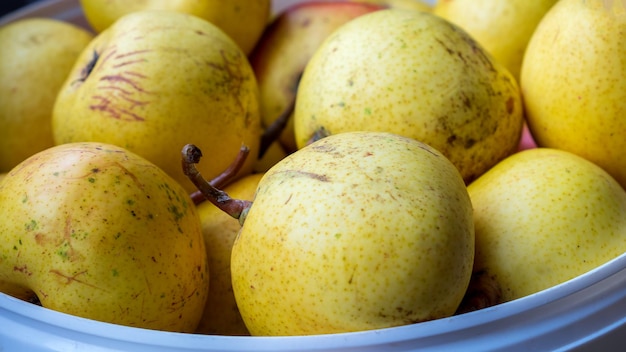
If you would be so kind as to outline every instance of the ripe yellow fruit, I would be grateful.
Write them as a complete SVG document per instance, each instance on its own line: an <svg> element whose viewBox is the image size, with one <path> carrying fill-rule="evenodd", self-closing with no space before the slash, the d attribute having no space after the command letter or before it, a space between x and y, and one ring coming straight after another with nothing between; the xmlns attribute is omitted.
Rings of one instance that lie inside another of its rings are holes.
<svg viewBox="0 0 626 352"><path fill-rule="evenodd" d="M480 290L495 304L517 299L559 284L591 270L619 256L626 251L626 191L604 170L587 160L569 152L550 148L534 148L515 154L501 162L467 187L474 209L476 248L474 271L479 283L474 289Z"/></svg>
<svg viewBox="0 0 626 352"><path fill-rule="evenodd" d="M180 149L187 143L197 143L213 161L201 165L201 173L212 179L229 166L243 143L249 147L250 153L239 175L249 174L255 163L259 148L261 131L258 84L247 58L238 46L217 27L208 22L191 15L168 11L151 10L134 12L125 16L95 38L80 56L55 101L52 120L55 144L82 141L98 141L121 146L150 160L191 191L196 190L182 172L180 164Z"/></svg>
<svg viewBox="0 0 626 352"><path fill-rule="evenodd" d="M80 3L86 18L96 32L101 32L110 26L119 18L129 13L144 10L165 10L191 14L213 23L233 39L247 55L250 52L262 34L270 14L270 0L230 0L226 1L218 0L205 0L201 1L187 0L178 1L162 0L135 0L131 1L117 0L81 0Z"/></svg>
<svg viewBox="0 0 626 352"><path fill-rule="evenodd" d="M209 273L200 220L189 195L178 183L152 163L122 148L101 143L70 143L46 149L30 157L11 170L0 184L0 212L3 218L0 222L0 291L25 299L36 295L43 307L82 317L122 325L168 331L193 332L198 325L208 292Z"/></svg>
<svg viewBox="0 0 626 352"><path fill-rule="evenodd" d="M55 19L39 18L18 20L0 28L0 91L0 172L6 172L30 156L54 145L53 136L51 129L52 110L57 95L79 55L94 37L91 33L75 25Z"/></svg>
<svg viewBox="0 0 626 352"><path fill-rule="evenodd" d="M626 187L626 91L626 4L622 1L584 0L561 0L546 15L536 30L528 46L522 69L521 82L529 127L538 145L566 150L590 160L607 170L622 186Z"/></svg>
<svg viewBox="0 0 626 352"><path fill-rule="evenodd" d="M387 9L363 15L342 26L326 39L306 66L297 94L294 118L295 136L300 149L318 135L333 134L350 131L382 131L394 133L419 140L442 152L460 171L466 182L470 182L499 161L517 150L523 126L522 101L517 82L505 67L493 61L467 33L439 17L428 12Z"/></svg>
<svg viewBox="0 0 626 352"><path fill-rule="evenodd" d="M243 319L252 335L305 335L357 331L403 325L453 315L463 297L470 277L474 253L474 229L471 203L464 183L457 169L438 151L413 139L382 132L349 132L329 136L293 153L268 170L259 183L256 195L233 247L231 265L233 290Z"/></svg>
<svg viewBox="0 0 626 352"><path fill-rule="evenodd" d="M485 48L494 58L508 69L515 78L519 81L522 62L527 45L535 29L547 11L558 1L555 0L438 0L433 9L433 13L458 25L465 30Z"/></svg>

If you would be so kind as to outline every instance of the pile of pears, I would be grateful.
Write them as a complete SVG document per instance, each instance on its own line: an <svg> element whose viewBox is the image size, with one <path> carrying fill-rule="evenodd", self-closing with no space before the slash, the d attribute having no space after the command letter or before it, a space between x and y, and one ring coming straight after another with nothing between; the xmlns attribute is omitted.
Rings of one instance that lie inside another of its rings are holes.
<svg viewBox="0 0 626 352"><path fill-rule="evenodd" d="M419 323L483 309L546 290L607 263L626 252L626 79L626 8L623 2L559 0L439 0L435 3L395 0L305 1L280 5L280 0L245 1L155 2L134 8L117 1L80 0L85 25L47 18L20 19L0 25L0 272L0 292L51 309L89 319L139 328L201 334L273 336L328 334L371 330Z"/></svg>

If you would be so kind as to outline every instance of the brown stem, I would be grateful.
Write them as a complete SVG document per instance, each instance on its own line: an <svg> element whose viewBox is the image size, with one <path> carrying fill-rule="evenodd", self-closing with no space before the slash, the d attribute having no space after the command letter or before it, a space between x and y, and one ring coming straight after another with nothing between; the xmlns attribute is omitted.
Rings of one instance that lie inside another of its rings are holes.
<svg viewBox="0 0 626 352"><path fill-rule="evenodd" d="M224 188L227 184L231 182L235 176L239 171L243 165L249 153L250 149L243 144L238 153L235 160L230 164L228 168L221 173L216 177L210 181L209 181L212 186L216 188ZM207 199L199 189L191 194L191 198L196 206L200 204Z"/></svg>
<svg viewBox="0 0 626 352"><path fill-rule="evenodd" d="M297 92L297 88L296 88L290 101L288 105L279 116L276 120L275 120L266 128L261 137L261 140L258 157L259 159L263 157L270 145L280 137L280 135L286 127L288 123L289 119L292 115L295 109L295 104ZM296 87L298 86L301 78L301 73L297 80Z"/></svg>
<svg viewBox="0 0 626 352"><path fill-rule="evenodd" d="M307 140L306 145L308 145L320 140L331 135L330 134L329 131L324 127L322 126L315 130L315 131L311 136L309 140Z"/></svg>
<svg viewBox="0 0 626 352"><path fill-rule="evenodd" d="M186 144L182 150L182 168L184 173L192 182L200 190L207 200L232 217L239 220L242 225L248 210L252 204L252 202L244 200L233 199L225 192L211 185L200 173L195 166L200 160L202 153L198 147L192 144Z"/></svg>

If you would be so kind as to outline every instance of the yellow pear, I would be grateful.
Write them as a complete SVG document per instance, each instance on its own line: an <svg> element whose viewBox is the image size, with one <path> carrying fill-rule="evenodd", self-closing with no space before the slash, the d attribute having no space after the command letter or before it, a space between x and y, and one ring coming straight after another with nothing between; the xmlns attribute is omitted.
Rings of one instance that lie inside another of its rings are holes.
<svg viewBox="0 0 626 352"><path fill-rule="evenodd" d="M241 228L239 222L209 202L205 201L198 205L198 211L202 224L202 230L205 240L210 271L210 287L207 302L202 319L196 332L204 334L233 335L249 335L248 331L240 315L235 299L231 282L230 262L233 243ZM255 173L244 177L225 187L224 191L232 197L240 199L252 200L259 182L263 175L262 173Z"/></svg>
<svg viewBox="0 0 626 352"><path fill-rule="evenodd" d="M528 46L522 69L521 81L529 128L538 145L566 150L587 158L607 170L622 186L626 186L626 96L626 4L622 1L604 1L598 0L580 1L564 0L558 2L546 15L536 30Z"/></svg>
<svg viewBox="0 0 626 352"><path fill-rule="evenodd" d="M261 35L269 18L271 0L230 0L226 1L220 0L206 0L202 1L188 0L173 1L169 0L135 0L131 1L115 0L80 0L81 7L89 24L93 27L96 32L101 32L110 26L119 18L129 13L144 10L165 10L191 14L204 19L216 25L234 40L246 54L250 52Z"/></svg>
<svg viewBox="0 0 626 352"><path fill-rule="evenodd" d="M118 145L146 158L160 167L191 191L193 187L181 172L179 149L189 142L197 143L212 159L212 163L203 164L203 172L209 177L214 177L227 167L234 158L241 144L248 146L253 157L248 158L240 173L244 175L252 171L258 152L261 134L258 85L246 56L229 37L211 23L191 15L174 12L153 10L134 12L125 16L95 38L83 52L65 82L56 100L53 112L53 131L55 144L82 141L97 141Z"/></svg>
<svg viewBox="0 0 626 352"><path fill-rule="evenodd" d="M441 151L460 171L466 182L470 182L496 163L516 150L521 136L523 121L521 96L516 81L507 70L496 62L464 31L439 17L428 12L387 9L363 15L345 24L330 35L315 53L306 67L298 89L294 117L296 142L300 148L320 136L350 131L362 130L391 132L419 140Z"/></svg>
<svg viewBox="0 0 626 352"><path fill-rule="evenodd" d="M91 33L75 25L55 19L39 18L29 18L10 23L0 28L0 103L0 172L7 172L25 159L36 153L54 145L51 123L53 105L57 94L79 55L94 37Z"/></svg>
<svg viewBox="0 0 626 352"><path fill-rule="evenodd" d="M494 58L508 69L515 78L519 81L521 67L526 47L536 27L546 13L558 0L438 0L433 9L433 13L458 25L465 30L485 48Z"/></svg>
<svg viewBox="0 0 626 352"><path fill-rule="evenodd" d="M208 292L209 272L200 219L188 193L175 181L154 164L122 148L100 143L71 143L47 149L30 157L10 171L0 183L0 213L4 219L0 222L0 291L25 299L36 296L44 307L78 316L121 325L169 331L194 332L199 322Z"/></svg>
<svg viewBox="0 0 626 352"><path fill-rule="evenodd" d="M437 150L413 139L385 132L346 132L324 138L287 156L263 175L252 203L225 197L209 187L205 193L212 202L239 219L243 226L232 248L231 271L234 294L244 322L252 335L307 335L358 331L404 325L450 316L455 312L466 290L471 275L474 252L474 232L471 203L463 180L455 166ZM183 151L185 164L197 162L197 150L187 145ZM194 172L187 170L186 174L195 179ZM200 190L208 184L198 182Z"/></svg>
<svg viewBox="0 0 626 352"><path fill-rule="evenodd" d="M523 297L557 285L595 268L620 255L626 251L626 193L610 175L598 166L572 153L550 148L536 148L523 151L508 157L467 187L474 208L476 251L473 284L477 282L474 298L492 305Z"/></svg>

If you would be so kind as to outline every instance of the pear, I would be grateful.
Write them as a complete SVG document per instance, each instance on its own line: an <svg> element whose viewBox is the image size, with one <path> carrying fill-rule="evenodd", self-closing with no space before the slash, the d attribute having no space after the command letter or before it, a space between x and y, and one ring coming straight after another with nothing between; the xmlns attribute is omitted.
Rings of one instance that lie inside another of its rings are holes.
<svg viewBox="0 0 626 352"><path fill-rule="evenodd" d="M522 132L523 120L521 95L515 79L506 68L494 61L478 43L462 29L429 12L388 9L362 15L340 27L322 43L306 66L298 88L294 116L295 137L299 149L320 136L350 131L377 131L390 132L419 140L442 152L460 171L465 181L469 183L500 160L516 151Z"/></svg>
<svg viewBox="0 0 626 352"><path fill-rule="evenodd" d="M120 18L132 12L146 10L162 10L173 11L190 14L199 17L216 25L236 42L247 55L252 49L261 35L269 18L271 4L271 0L257 0L253 1L245 0L206 0L202 1L188 0L173 1L169 0L151 0L135 1L113 0L80 0L80 6L88 22L96 32L102 32Z"/></svg>
<svg viewBox="0 0 626 352"><path fill-rule="evenodd" d="M465 30L483 46L493 57L497 61L504 65L518 81L525 51L529 41L536 27L548 10L558 1L555 0L439 0L433 8L433 13L459 26Z"/></svg>
<svg viewBox="0 0 626 352"><path fill-rule="evenodd" d="M53 106L57 95L79 55L94 37L91 33L75 25L60 20L45 18L27 18L10 23L0 28L0 103L0 172L7 172L30 156L54 145L51 123Z"/></svg>
<svg viewBox="0 0 626 352"><path fill-rule="evenodd" d="M188 194L181 186L158 167L133 153L116 146L98 143L71 143L47 149L30 157L11 170L0 183L0 213L4 219L0 222L0 291L29 301L38 300L43 307L86 318L122 325L168 331L193 332L198 325L207 296L209 280L208 264L199 216Z"/></svg>
<svg viewBox="0 0 626 352"><path fill-rule="evenodd" d="M474 232L471 203L462 177L453 164L437 150L413 139L385 132L345 132L323 138L287 156L265 173L259 184L252 202L230 198L227 193L211 187L193 167L202 154L197 147L188 144L183 150L183 169L210 201L243 223L232 249L231 268L233 291L243 319L251 335L308 335L359 331L411 324L452 315L459 305L469 282L474 254Z"/></svg>
<svg viewBox="0 0 626 352"><path fill-rule="evenodd" d="M508 157L467 187L474 208L476 251L472 293L464 304L464 310L470 310L517 299L557 285L589 271L626 252L626 191L603 169L583 158L569 152L548 148L536 148L523 151Z"/></svg>
<svg viewBox="0 0 626 352"><path fill-rule="evenodd" d="M55 102L52 119L52 130L56 144L87 141L93 141L118 145L147 159L161 168L190 191L194 188L181 172L178 150L188 142L195 143L213 156L213 162L202 166L207 177L214 177L228 166L242 143L248 146L252 155L258 155L261 131L258 85L247 57L232 40L217 27L206 21L191 15L169 11L146 10L131 13L121 18L94 39L82 53L60 91ZM241 170L239 176L252 172L256 158L250 157Z"/></svg>
<svg viewBox="0 0 626 352"><path fill-rule="evenodd" d="M238 221L222 211L209 202L202 202L197 207L202 225L202 230L206 245L210 274L210 288L206 306L198 328L195 332L205 334L232 335L250 335L242 319L237 306L232 288L230 263L232 247L241 227ZM256 173L244 177L235 181L224 188L229 195L241 199L252 200L259 182L264 173Z"/></svg>
<svg viewBox="0 0 626 352"><path fill-rule="evenodd" d="M523 63L520 82L523 92L529 128L538 145L566 150L581 156L604 168L624 187L626 187L626 137L626 46L626 4L622 1L591 0L587 1L564 0L559 2L547 13L531 38Z"/></svg>

